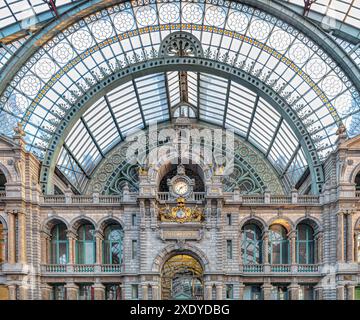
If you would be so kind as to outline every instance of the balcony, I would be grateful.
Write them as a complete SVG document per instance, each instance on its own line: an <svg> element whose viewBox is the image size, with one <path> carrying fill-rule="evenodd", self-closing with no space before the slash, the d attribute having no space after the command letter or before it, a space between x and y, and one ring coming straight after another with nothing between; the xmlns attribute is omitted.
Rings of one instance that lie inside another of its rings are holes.
<svg viewBox="0 0 360 320"><path fill-rule="evenodd" d="M73 264L75 265L65 264L61 265L57 264L47 264L41 266L42 274L49 275L80 274L78 275L94 274L98 274L102 275L109 274L118 274L124 272L124 265L120 265L112 264L114 265L105 264L101 265L91 264Z"/></svg>
<svg viewBox="0 0 360 320"><path fill-rule="evenodd" d="M301 265L297 265L283 264L273 265L253 264L245 264L240 267L243 273L251 273L280 274L315 274L320 272L320 266L315 264Z"/></svg>
<svg viewBox="0 0 360 320"><path fill-rule="evenodd" d="M203 201L205 198L205 192L193 192L189 198L186 200L190 201L194 201L198 202L199 201ZM174 200L169 192L158 192L157 195L158 200L161 201L167 201Z"/></svg>

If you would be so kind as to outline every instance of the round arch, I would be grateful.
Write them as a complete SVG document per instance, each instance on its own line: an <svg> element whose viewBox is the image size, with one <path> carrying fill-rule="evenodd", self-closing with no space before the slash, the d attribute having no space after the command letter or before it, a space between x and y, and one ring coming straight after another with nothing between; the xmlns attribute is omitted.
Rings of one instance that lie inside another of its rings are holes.
<svg viewBox="0 0 360 320"><path fill-rule="evenodd" d="M75 218L69 223L70 229L71 230L76 233L81 225L85 223L88 223L94 226L94 230L98 230L97 224L92 218L82 215L79 216Z"/></svg>
<svg viewBox="0 0 360 320"><path fill-rule="evenodd" d="M105 230L109 225L114 224L119 225L124 231L124 223L120 218L112 216L108 216L103 218L97 223L98 226L97 231L104 233Z"/></svg>
<svg viewBox="0 0 360 320"><path fill-rule="evenodd" d="M82 114L99 99L104 95L120 85L139 77L160 72L175 71L180 69L186 71L203 72L219 76L223 78L231 80L244 86L256 93L270 103L274 108L285 120L290 126L297 138L305 153L313 179L312 185L312 189L315 194L321 192L322 185L324 180L323 170L321 164L316 148L306 127L303 122L285 99L269 86L254 76L243 70L221 62L212 61L205 58L167 57L162 58L157 58L122 69L106 77L96 84L91 87L91 89L84 93L67 113L62 121L58 125L56 130L50 141L41 170L41 182L44 193L51 193L51 186L49 182L52 178L53 172L55 168L55 160L58 156L65 138Z"/></svg>
<svg viewBox="0 0 360 320"><path fill-rule="evenodd" d="M261 232L263 232L267 230L268 228L267 224L261 217L255 216L249 216L245 218L240 222L239 229L241 231L245 225L250 224L254 224L260 228Z"/></svg>
<svg viewBox="0 0 360 320"><path fill-rule="evenodd" d="M53 216L49 217L43 221L41 229L42 231L49 234L54 226L60 223L62 223L66 226L67 230L70 230L70 225L68 221L64 218L60 216Z"/></svg>
<svg viewBox="0 0 360 320"><path fill-rule="evenodd" d="M289 218L285 217L274 217L270 219L267 224L269 230L272 225L278 224L284 227L286 230L288 234L295 230L295 228L294 224Z"/></svg>
<svg viewBox="0 0 360 320"><path fill-rule="evenodd" d="M187 254L192 256L197 259L203 268L204 272L205 273L210 271L209 261L207 257L204 252L195 246L190 244L186 243L180 246L176 244L170 244L161 250L153 261L151 269L152 272L155 272L160 274L163 266L166 261L173 256L179 254Z"/></svg>
<svg viewBox="0 0 360 320"><path fill-rule="evenodd" d="M305 216L298 219L294 224L294 226L295 230L296 230L299 224L307 224L313 228L315 234L316 233L321 232L322 230L321 224L319 220L317 218L313 217L309 217Z"/></svg>

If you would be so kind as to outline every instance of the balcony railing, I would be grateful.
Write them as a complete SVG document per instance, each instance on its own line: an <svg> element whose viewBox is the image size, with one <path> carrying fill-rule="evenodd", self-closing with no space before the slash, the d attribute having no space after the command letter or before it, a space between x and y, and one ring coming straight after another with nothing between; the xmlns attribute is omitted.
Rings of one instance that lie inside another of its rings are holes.
<svg viewBox="0 0 360 320"><path fill-rule="evenodd" d="M261 264L247 264L243 265L243 272L252 273L260 273L264 272L264 266Z"/></svg>
<svg viewBox="0 0 360 320"><path fill-rule="evenodd" d="M307 273L319 272L319 266L317 265L297 265L297 270L298 272Z"/></svg>
<svg viewBox="0 0 360 320"><path fill-rule="evenodd" d="M241 266L241 270L245 273L268 273L266 272L275 273L318 273L320 270L319 265L313 264L306 264L296 265L284 264L272 265L268 265L266 269L263 264L245 264Z"/></svg>
<svg viewBox="0 0 360 320"><path fill-rule="evenodd" d="M120 273L124 271L124 265L114 264L104 264L100 265L92 264L73 264L75 265L67 264L60 265L58 264L47 264L42 266L42 272L45 273L59 274L66 273L82 273L86 274L91 273Z"/></svg>
<svg viewBox="0 0 360 320"><path fill-rule="evenodd" d="M193 192L189 198L189 200L202 201L205 199L205 192ZM169 192L158 192L157 197L158 195L158 200L163 201L169 201L171 198L171 196Z"/></svg>
<svg viewBox="0 0 360 320"><path fill-rule="evenodd" d="M358 198L360 198L360 190L357 190L355 193L355 197Z"/></svg>
<svg viewBox="0 0 360 320"><path fill-rule="evenodd" d="M0 191L0 198L5 198L6 196L6 192L4 191Z"/></svg>
<svg viewBox="0 0 360 320"><path fill-rule="evenodd" d="M280 273L287 272L285 273L291 272L291 265L285 265L282 264L278 265L270 265L270 270L271 272Z"/></svg>
<svg viewBox="0 0 360 320"><path fill-rule="evenodd" d="M55 264L56 265L52 264L48 265L43 265L43 271L47 273L58 273L67 272L67 265L63 264L61 265Z"/></svg>
<svg viewBox="0 0 360 320"><path fill-rule="evenodd" d="M226 201L236 201L245 204L252 204L256 205L261 204L269 205L274 204L306 204L313 205L320 204L320 200L319 196L309 195L287 195L260 194L234 195L236 194L227 192L223 194ZM138 195L136 192L131 192L126 197L116 196L108 196L95 194L93 195L48 195L43 196L43 202L46 204L102 204L118 204L124 201L135 201ZM189 199L191 201L203 201L206 196L206 192L194 192ZM171 200L171 196L169 192L157 192L157 199L160 201L167 201ZM356 191L356 196L360 198L360 191ZM0 199L2 196L2 192L0 192Z"/></svg>

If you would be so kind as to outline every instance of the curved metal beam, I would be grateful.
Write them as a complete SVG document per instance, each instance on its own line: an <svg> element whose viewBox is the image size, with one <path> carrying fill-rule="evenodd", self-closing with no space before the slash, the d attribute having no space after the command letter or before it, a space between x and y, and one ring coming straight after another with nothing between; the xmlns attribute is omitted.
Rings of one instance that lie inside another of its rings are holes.
<svg viewBox="0 0 360 320"><path fill-rule="evenodd" d="M320 192L324 178L322 166L315 147L310 135L302 121L283 98L270 87L254 76L241 69L229 66L227 64L199 57L194 58L186 57L163 57L136 64L126 68L118 70L94 85L81 97L77 101L64 117L57 127L51 140L42 165L41 174L41 182L44 193L49 193L51 190L50 182L52 178L56 164L55 162L67 135L80 117L95 102L104 95L120 85L126 82L132 81L136 78L155 73L179 70L210 73L231 80L240 84L255 92L266 100L277 110L290 126L294 132L306 155L313 180L312 188L314 193Z"/></svg>

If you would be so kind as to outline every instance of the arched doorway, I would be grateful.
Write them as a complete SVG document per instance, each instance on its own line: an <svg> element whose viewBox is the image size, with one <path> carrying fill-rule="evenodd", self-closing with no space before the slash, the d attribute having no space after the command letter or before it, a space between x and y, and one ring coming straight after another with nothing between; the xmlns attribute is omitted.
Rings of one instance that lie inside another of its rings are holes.
<svg viewBox="0 0 360 320"><path fill-rule="evenodd" d="M203 268L200 262L192 256L188 254L176 254L169 258L163 265L161 276L161 292L162 300L203 300Z"/></svg>

